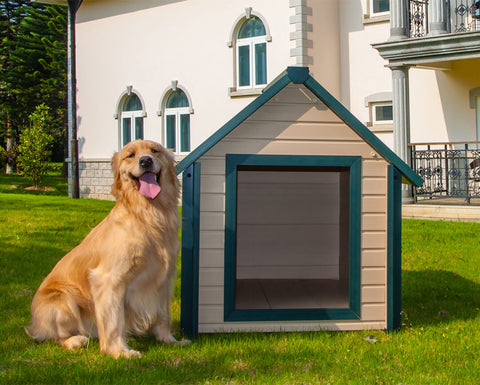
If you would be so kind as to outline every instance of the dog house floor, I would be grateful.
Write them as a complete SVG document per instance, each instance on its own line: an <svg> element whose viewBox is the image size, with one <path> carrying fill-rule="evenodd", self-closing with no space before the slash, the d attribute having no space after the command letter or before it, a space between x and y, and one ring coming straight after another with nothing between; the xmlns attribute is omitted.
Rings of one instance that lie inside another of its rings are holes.
<svg viewBox="0 0 480 385"><path fill-rule="evenodd" d="M307 309L330 308L345 308L349 306L348 288L343 281L335 280L293 279L237 279L236 284L236 302L235 307L240 310L253 309Z"/></svg>

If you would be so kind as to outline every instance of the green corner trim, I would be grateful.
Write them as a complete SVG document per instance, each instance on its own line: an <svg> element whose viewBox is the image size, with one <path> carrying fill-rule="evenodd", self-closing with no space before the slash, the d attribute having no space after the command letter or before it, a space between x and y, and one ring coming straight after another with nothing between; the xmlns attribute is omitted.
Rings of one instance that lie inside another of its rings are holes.
<svg viewBox="0 0 480 385"><path fill-rule="evenodd" d="M387 254L387 330L391 330L398 329L401 325L401 210L402 200L401 181L402 177L400 172L390 164L388 170L388 205Z"/></svg>
<svg viewBox="0 0 480 385"><path fill-rule="evenodd" d="M196 337L198 333L198 285L199 263L199 247L200 181L200 163L194 163L187 168L183 174L182 216L182 238L181 271L181 328L189 337Z"/></svg>

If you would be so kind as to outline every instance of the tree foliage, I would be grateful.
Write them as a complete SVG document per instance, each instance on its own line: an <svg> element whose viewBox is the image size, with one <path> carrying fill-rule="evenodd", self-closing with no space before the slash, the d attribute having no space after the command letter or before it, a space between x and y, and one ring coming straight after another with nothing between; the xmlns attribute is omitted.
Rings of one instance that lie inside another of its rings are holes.
<svg viewBox="0 0 480 385"><path fill-rule="evenodd" d="M36 109L30 116L30 126L24 129L20 137L20 142L18 146L18 164L24 175L32 179L35 187L38 187L41 182L42 176L44 176L49 169L48 161L51 155L51 147L54 141L53 136L49 133L52 131L53 123L52 115L48 106L41 104Z"/></svg>
<svg viewBox="0 0 480 385"><path fill-rule="evenodd" d="M14 142L18 142L22 129L28 125L29 117L35 110L36 106L45 103L49 108L52 119L52 130L50 134L54 137L57 150L57 160L63 159L66 140L66 133L67 121L66 115L67 97L67 45L66 41L67 11L65 7L45 5L29 1L0 1L0 145L4 143L9 132Z"/></svg>

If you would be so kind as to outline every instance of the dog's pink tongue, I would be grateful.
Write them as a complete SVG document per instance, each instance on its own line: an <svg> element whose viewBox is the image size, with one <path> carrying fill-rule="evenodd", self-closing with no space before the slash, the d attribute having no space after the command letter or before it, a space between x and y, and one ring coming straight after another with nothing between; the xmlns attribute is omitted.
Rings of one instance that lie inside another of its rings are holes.
<svg viewBox="0 0 480 385"><path fill-rule="evenodd" d="M151 199L153 199L160 193L161 189L159 185L156 180L156 175L152 173L145 173L139 178L140 184L139 192L143 195Z"/></svg>

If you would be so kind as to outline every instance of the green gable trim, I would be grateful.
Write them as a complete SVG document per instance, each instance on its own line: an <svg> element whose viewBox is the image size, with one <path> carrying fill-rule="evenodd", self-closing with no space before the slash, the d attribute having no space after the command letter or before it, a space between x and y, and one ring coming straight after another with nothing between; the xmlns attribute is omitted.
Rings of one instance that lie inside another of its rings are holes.
<svg viewBox="0 0 480 385"><path fill-rule="evenodd" d="M307 88L315 94L341 119L347 124L368 143L381 155L388 161L394 165L403 175L409 183L419 186L423 185L423 179L417 174L399 157L362 123L357 118L314 79L310 76L304 83Z"/></svg>
<svg viewBox="0 0 480 385"><path fill-rule="evenodd" d="M362 160L360 156L307 156L273 155L226 154L226 161L225 226L225 235L224 294L224 318L225 322L244 321L317 320L343 320L360 319L361 273L361 169ZM336 167L349 168L349 260L349 306L345 308L289 309L235 309L236 272L237 212L237 171L239 166L323 167Z"/></svg>
<svg viewBox="0 0 480 385"><path fill-rule="evenodd" d="M341 119L368 143L382 156L399 170L403 174L405 182L420 186L423 184L423 180L400 158L381 141L348 110L314 79L310 76L308 67L289 67L283 72L264 89L263 93L254 100L211 136L193 151L177 165L177 173L180 174L191 164L204 154L228 134L236 128L244 121L290 83L297 84L303 84L319 98L328 107Z"/></svg>
<svg viewBox="0 0 480 385"><path fill-rule="evenodd" d="M287 74L287 72L281 74L278 78L265 89L264 89L263 93L254 100L228 122L218 130L192 152L178 164L176 169L178 174L184 171L189 165L195 161L209 150L261 107L272 98L286 86L290 83L290 79Z"/></svg>

